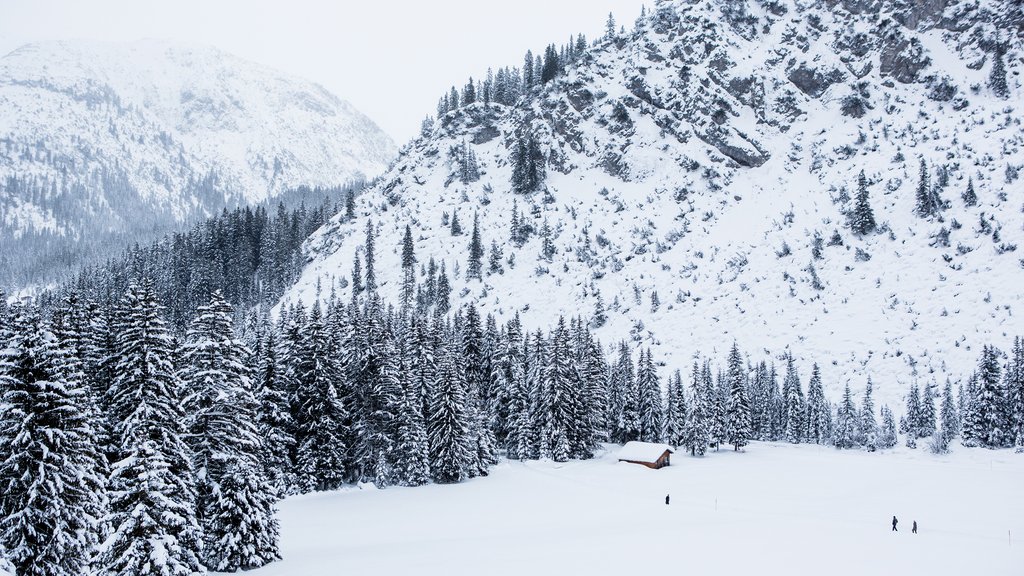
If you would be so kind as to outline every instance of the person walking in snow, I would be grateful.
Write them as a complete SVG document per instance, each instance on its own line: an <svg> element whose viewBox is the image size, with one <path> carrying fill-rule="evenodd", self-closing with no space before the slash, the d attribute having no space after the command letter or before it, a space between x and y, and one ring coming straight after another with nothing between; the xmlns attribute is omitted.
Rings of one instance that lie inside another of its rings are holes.
<svg viewBox="0 0 1024 576"><path fill-rule="evenodd" d="M665 504L668 505L670 504L670 495L666 495L665 500Z"/></svg>
<svg viewBox="0 0 1024 576"><path fill-rule="evenodd" d="M912 533L916 534L917 532L917 524L916 520L914 520L912 526Z"/></svg>
<svg viewBox="0 0 1024 576"><path fill-rule="evenodd" d="M898 531L897 528L898 521L896 516L894 514L892 521L892 531Z"/></svg>

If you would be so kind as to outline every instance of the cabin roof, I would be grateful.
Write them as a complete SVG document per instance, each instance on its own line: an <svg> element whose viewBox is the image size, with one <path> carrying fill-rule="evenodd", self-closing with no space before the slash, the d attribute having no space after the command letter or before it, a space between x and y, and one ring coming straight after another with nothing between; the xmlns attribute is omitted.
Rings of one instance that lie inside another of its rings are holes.
<svg viewBox="0 0 1024 576"><path fill-rule="evenodd" d="M666 444L632 441L625 444L620 450L618 454L618 460L623 460L635 462L640 462L655 463L666 451L673 453L674 451L672 447Z"/></svg>

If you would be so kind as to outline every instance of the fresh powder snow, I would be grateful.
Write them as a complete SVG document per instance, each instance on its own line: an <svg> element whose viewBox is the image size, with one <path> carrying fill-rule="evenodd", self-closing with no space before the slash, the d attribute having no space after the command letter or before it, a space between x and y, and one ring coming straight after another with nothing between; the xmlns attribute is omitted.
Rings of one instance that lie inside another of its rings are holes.
<svg viewBox="0 0 1024 576"><path fill-rule="evenodd" d="M341 573L508 576L562 574L615 575L635 573L638 569L708 575L756 573L825 574L832 576L862 576L866 574L984 574L988 576L1018 576L1024 563L1024 458L1011 452L956 448L945 457L903 448L880 454L803 445L753 443L744 454L725 450L702 458L678 457L670 467L656 470L617 461L618 445L605 445L606 453L594 460L557 464L549 461L503 462L488 476L459 485L377 490L371 486L293 497L280 504L282 561L251 573L255 576L331 576ZM899 518L899 532L891 533L891 516ZM671 494L671 506L664 505L664 495ZM919 533L910 533L916 519Z"/></svg>

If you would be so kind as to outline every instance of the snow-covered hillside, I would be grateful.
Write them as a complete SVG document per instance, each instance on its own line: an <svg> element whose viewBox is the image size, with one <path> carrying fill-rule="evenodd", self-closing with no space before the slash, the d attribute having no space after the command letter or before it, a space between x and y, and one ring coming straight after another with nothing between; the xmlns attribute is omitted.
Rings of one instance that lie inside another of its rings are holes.
<svg viewBox="0 0 1024 576"><path fill-rule="evenodd" d="M453 304L475 301L485 311L506 319L519 311L526 326L551 326L558 314L592 316L599 298L607 308L608 322L595 331L606 343L625 337L652 348L668 368L688 368L696 351L723 360L734 339L753 361L793 353L806 375L817 361L833 399L846 381L856 390L871 376L883 401L897 405L911 380L960 379L974 368L983 343L1006 348L1024 328L1020 318L1024 277L1024 199L1018 174L1024 166L1024 129L1021 125L1021 8L1012 2L798 2L792 1L692 2L660 1L628 34L602 39L565 72L512 107L478 103L447 113L407 147L378 185L359 197L354 221L339 215L308 241L309 266L288 299L309 301L333 282L344 294L368 219L378 225L376 273L382 294L397 301L401 284L400 249L405 226L411 226L421 267L432 257L453 272ZM546 159L546 177L536 192L513 193L513 154L530 133ZM466 280L473 215L478 215L484 247L499 244L503 270ZM878 231L861 236L850 231L859 172L864 171ZM941 209L929 217L917 216L915 200L922 159L928 179L926 193L941 196ZM513 212L531 232L521 246L511 243ZM1006 95L990 80L997 65L1006 68ZM480 177L462 170L467 150L472 150ZM453 238L448 218L456 213L464 231ZM970 181L978 199L974 205L962 198ZM544 255L545 229L555 249Z"/></svg>
<svg viewBox="0 0 1024 576"><path fill-rule="evenodd" d="M677 457L670 467L656 470L616 461L616 445L596 460L557 463L542 461L501 463L489 476L462 484L376 490L371 487L292 497L280 503L282 561L254 571L254 576L326 576L340 573L447 575L616 575L637 573L640 565L657 572L711 575L760 574L832 575L895 574L951 575L964 573L1009 576L1019 574L1024 561L1024 500L1018 488L1024 474L1024 459L1008 451L957 449L943 458L903 448L885 454L841 451L828 447L754 443L745 454L725 451L703 458ZM890 530L891 516L898 516L898 533ZM911 533L912 522L918 521L919 533Z"/></svg>
<svg viewBox="0 0 1024 576"><path fill-rule="evenodd" d="M318 85L257 65L212 48L157 41L118 43L74 41L25 45L0 59L0 220L0 239L44 234L87 241L103 233L150 235L166 230L169 224L218 211L224 205L258 202L300 185L330 187L373 177L384 171L397 150L391 141L370 119Z"/></svg>

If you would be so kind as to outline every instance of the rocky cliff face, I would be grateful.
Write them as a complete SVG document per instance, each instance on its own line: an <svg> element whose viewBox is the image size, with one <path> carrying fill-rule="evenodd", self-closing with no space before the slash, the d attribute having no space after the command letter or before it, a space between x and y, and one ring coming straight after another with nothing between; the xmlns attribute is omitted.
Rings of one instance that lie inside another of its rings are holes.
<svg viewBox="0 0 1024 576"><path fill-rule="evenodd" d="M147 238L189 218L203 216L228 205L263 201L297 185L334 186L380 174L397 149L375 124L347 103L318 86L245 61L211 48L147 41L134 43L66 42L27 45L0 59L0 228L0 244L8 254L30 251L38 261L97 249L96 242L119 244L119 238ZM48 253L43 243L60 244L63 254ZM26 268L8 259L7 266Z"/></svg>
<svg viewBox="0 0 1024 576"><path fill-rule="evenodd" d="M288 298L309 301L332 284L345 293L354 257L362 257L364 229L371 220L378 236L377 275L384 295L397 300L400 282L399 249L406 224L412 228L421 267L432 258L448 267L455 303L471 301L502 318L520 312L526 325L550 325L558 314L591 316L604 307L608 322L594 322L603 340L630 338L636 346L652 346L669 368L687 368L695 351L721 358L735 339L754 361L792 353L806 369L818 361L834 393L847 381L856 389L871 375L884 400L897 402L910 380L958 379L971 372L982 344L1006 346L1021 329L1018 321L1024 265L1017 247L1024 239L1019 173L1024 164L1024 136L1017 108L1021 99L1021 12L1011 2L805 2L781 1L660 2L626 35L602 39L554 81L534 89L515 106L474 104L439 117L426 135L410 143L380 183L360 198L355 221L340 215L308 241L309 266ZM526 195L512 192L524 141L540 150L542 183ZM482 281L466 279L469 236L475 214L488 253L498 252ZM851 229L858 178L863 171L878 229L862 236ZM925 194L937 208L926 217L916 214L922 162ZM457 215L465 234L453 237L451 222ZM1006 88L998 86L998 62L1005 68Z"/></svg>

